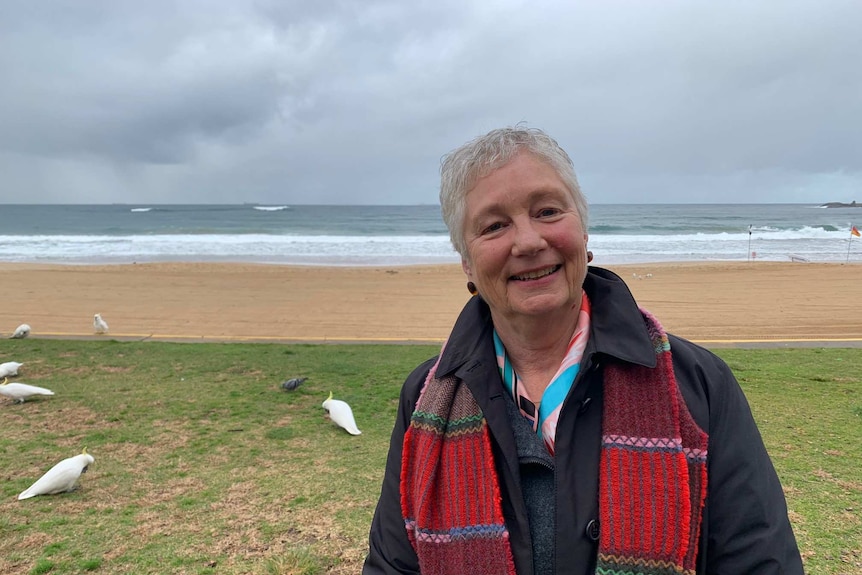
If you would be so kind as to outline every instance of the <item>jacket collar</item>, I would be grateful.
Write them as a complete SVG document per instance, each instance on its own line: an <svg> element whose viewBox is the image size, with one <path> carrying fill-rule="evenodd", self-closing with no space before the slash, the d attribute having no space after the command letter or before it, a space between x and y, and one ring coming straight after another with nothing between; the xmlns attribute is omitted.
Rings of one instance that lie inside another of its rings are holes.
<svg viewBox="0 0 862 575"><path fill-rule="evenodd" d="M623 280L611 271L601 268L590 266L583 285L591 304L592 311L589 348L595 353L599 353L616 358L624 362L636 364L651 368L656 366L656 356L647 330L635 300ZM493 326L489 307L480 296L473 296L464 307L454 326L439 363L437 371L438 377L464 370L469 372L483 365L496 365L491 337Z"/></svg>
<svg viewBox="0 0 862 575"><path fill-rule="evenodd" d="M592 306L591 327L590 337L594 344L594 351L614 357L622 361L653 368L657 363L655 350L642 315L637 304L628 287L620 277L608 270L596 267L590 267L584 283L584 288Z"/></svg>

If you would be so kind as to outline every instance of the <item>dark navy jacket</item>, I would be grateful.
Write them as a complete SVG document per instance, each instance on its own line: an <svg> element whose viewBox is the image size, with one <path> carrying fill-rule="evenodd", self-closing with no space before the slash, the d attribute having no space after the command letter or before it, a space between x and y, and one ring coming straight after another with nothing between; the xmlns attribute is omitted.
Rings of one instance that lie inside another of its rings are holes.
<svg viewBox="0 0 862 575"><path fill-rule="evenodd" d="M548 463L529 457L530 448L512 420L512 402L501 383L492 340L493 327L488 306L479 296L471 299L460 314L438 365L437 377L455 374L467 384L487 419L503 501L503 509L518 575L544 575L548 573L594 574L598 542L598 488L602 403L602 368L609 363L626 363L654 367L657 359L638 307L624 282L612 272L591 266L583 285L592 305L591 330L578 378L564 404L556 432L555 457ZM803 574L801 559L788 517L783 491L741 389L727 365L711 352L680 338L669 336L675 376L688 408L698 425L708 433L708 491L703 515L697 574L717 575ZM366 575L419 573L417 558L408 540L401 511L399 481L403 438L420 391L435 358L420 365L403 385L380 497L370 531L370 547L363 571ZM551 532L554 538L533 544L533 538ZM537 488L547 495L540 501L535 496Z"/></svg>

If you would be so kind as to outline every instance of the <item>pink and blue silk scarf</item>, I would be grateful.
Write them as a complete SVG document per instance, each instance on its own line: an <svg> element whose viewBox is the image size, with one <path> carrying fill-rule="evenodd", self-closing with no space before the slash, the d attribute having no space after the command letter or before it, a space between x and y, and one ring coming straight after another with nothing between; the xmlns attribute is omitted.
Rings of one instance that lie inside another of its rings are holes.
<svg viewBox="0 0 862 575"><path fill-rule="evenodd" d="M582 299L575 329L567 348L566 354L558 370L545 390L539 402L535 402L527 393L524 385L512 366L502 342L494 329L493 337L498 366L505 386L512 396L521 413L531 424L534 430L543 440L549 452L554 455L555 435L562 405L570 390L579 371L581 361L588 339L590 323L590 304L585 292Z"/></svg>

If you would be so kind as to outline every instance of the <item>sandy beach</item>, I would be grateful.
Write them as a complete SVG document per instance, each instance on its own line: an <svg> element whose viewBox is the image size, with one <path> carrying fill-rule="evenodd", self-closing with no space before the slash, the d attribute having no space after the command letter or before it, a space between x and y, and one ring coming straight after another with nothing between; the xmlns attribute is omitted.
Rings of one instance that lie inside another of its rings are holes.
<svg viewBox="0 0 862 575"><path fill-rule="evenodd" d="M376 342L438 342L444 339L469 294L459 265L388 267L300 267L269 265L180 263L80 266L0 263L0 333L10 334L20 322L32 325L32 337L110 337L120 339L161 339L189 341ZM743 262L606 266L625 279L640 305L653 312L670 332L708 345L752 341L862 341L862 266L837 264ZM108 336L94 336L91 319L98 311L111 325Z"/></svg>

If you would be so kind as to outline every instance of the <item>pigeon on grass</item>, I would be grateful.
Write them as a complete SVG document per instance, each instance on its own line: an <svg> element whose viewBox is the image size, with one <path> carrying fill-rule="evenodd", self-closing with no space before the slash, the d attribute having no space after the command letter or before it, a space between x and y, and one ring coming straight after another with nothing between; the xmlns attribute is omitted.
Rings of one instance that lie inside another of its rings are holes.
<svg viewBox="0 0 862 575"><path fill-rule="evenodd" d="M292 391L297 389L303 382L308 379L305 377L298 377L296 378L291 378L284 381L281 385L282 389L288 391Z"/></svg>

